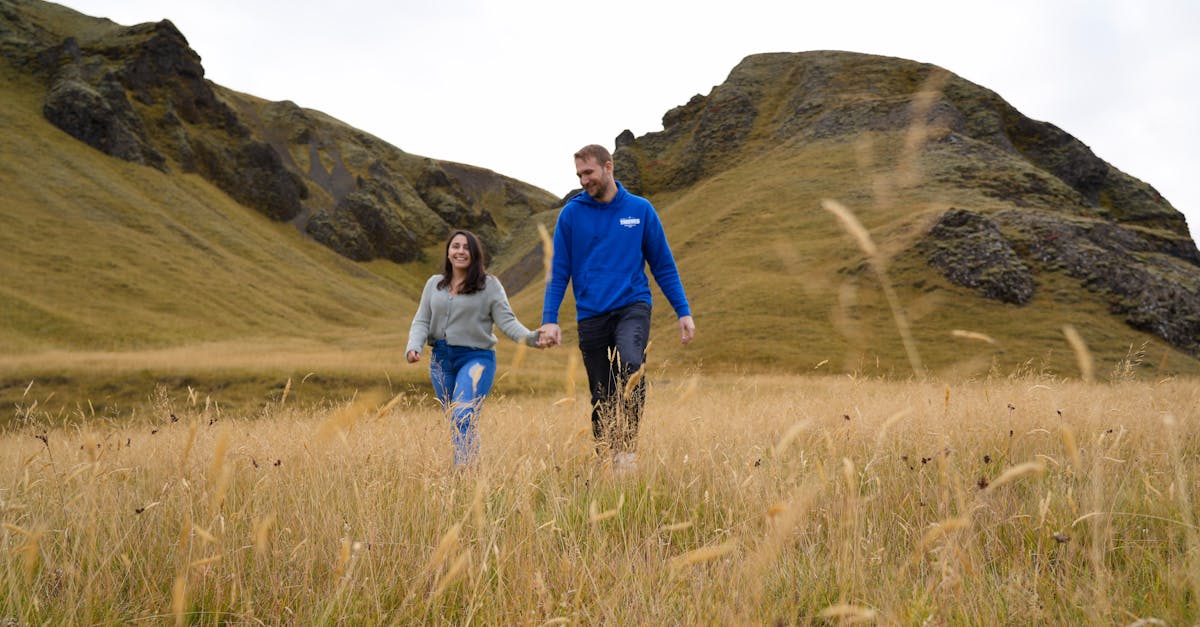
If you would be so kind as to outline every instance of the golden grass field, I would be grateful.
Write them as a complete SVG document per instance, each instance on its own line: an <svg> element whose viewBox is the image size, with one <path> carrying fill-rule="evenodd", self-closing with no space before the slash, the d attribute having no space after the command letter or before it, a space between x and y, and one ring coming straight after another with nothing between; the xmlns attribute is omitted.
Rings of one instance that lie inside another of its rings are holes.
<svg viewBox="0 0 1200 627"><path fill-rule="evenodd" d="M452 469L448 423L423 386L396 394L365 391L350 401L302 408L285 394L254 416L218 413L203 391L174 398L163 387L136 420L81 420L68 428L45 428L33 410L0 436L0 624L789 624L1193 624L1199 619L1200 543L1195 506L1200 448L1200 385L1191 379L1135 380L1116 370L1104 383L1086 383L1031 371L951 384L841 376L713 376L660 370L652 375L637 472L616 477L593 449L583 393L508 393L519 370L502 377L482 413L482 460L467 472ZM572 351L550 352L570 378Z"/></svg>

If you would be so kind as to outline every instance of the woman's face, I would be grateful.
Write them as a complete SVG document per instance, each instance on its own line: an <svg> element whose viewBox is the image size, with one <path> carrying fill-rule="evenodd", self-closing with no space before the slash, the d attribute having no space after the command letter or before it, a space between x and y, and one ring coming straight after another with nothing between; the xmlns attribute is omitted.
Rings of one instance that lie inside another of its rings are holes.
<svg viewBox="0 0 1200 627"><path fill-rule="evenodd" d="M453 237L449 245L447 255L452 267L456 270L466 271L470 267L471 261L471 255L468 243L467 237L461 233Z"/></svg>

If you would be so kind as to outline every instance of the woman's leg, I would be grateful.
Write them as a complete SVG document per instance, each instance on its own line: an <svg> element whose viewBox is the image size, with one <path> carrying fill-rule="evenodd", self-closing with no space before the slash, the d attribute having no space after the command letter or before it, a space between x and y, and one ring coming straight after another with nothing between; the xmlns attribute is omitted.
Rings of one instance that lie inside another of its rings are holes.
<svg viewBox="0 0 1200 627"><path fill-rule="evenodd" d="M431 357L430 376L435 395L452 424L452 441L454 448L454 462L456 466L467 463L471 458L471 449L474 445L474 437L469 429L472 425L469 415L462 417L461 392L458 382L462 361L459 357L459 350L440 341L434 344Z"/></svg>
<svg viewBox="0 0 1200 627"><path fill-rule="evenodd" d="M452 400L450 404L456 465L470 464L478 458L478 447L477 419L484 399L493 385L496 367L494 351L485 350L472 350L463 353L456 361L457 369L453 384Z"/></svg>
<svg viewBox="0 0 1200 627"><path fill-rule="evenodd" d="M448 411L454 388L454 379L456 374L451 357L449 347L442 342L433 345L430 362L430 377L435 396L444 409Z"/></svg>

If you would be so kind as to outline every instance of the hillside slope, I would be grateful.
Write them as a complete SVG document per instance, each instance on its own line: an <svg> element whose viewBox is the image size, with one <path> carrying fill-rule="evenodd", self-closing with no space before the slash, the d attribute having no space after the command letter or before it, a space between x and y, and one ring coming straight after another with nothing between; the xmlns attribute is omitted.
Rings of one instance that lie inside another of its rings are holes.
<svg viewBox="0 0 1200 627"><path fill-rule="evenodd" d="M396 285L308 240L291 228L244 207L197 175L170 174L112 158L87 147L50 125L40 116L41 94L35 83L0 66L6 96L0 102L0 125L21 131L0 133L0 153L8 156L0 162L0 183L6 191L0 202L0 276L0 345L4 354L46 349L126 349L261 336L315 336L368 323L412 301Z"/></svg>

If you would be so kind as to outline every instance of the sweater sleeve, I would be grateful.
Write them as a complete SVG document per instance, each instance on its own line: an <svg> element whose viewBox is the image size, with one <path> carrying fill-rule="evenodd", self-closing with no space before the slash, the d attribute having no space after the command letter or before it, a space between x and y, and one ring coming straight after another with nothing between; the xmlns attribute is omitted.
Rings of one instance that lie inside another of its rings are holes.
<svg viewBox="0 0 1200 627"><path fill-rule="evenodd" d="M651 208L647 213L647 223L643 235L643 254L657 283L679 317L691 316L690 306L686 297L674 258L667 241L662 224L656 211Z"/></svg>
<svg viewBox="0 0 1200 627"><path fill-rule="evenodd" d="M412 351L420 352L428 339L431 317L431 300L437 277L433 276L428 280L423 290L421 299L411 324L407 346L405 353Z"/></svg>
<svg viewBox="0 0 1200 627"><path fill-rule="evenodd" d="M542 320L543 324L552 323L558 324L559 319L559 310L571 277L571 252L568 245L571 240L571 229L569 212L570 202L559 214L554 233L551 272L546 284L543 308Z"/></svg>
<svg viewBox="0 0 1200 627"><path fill-rule="evenodd" d="M538 338L538 332L530 330L520 323L512 309L503 286L497 278L489 275L487 279L490 302L490 312L492 320L505 335L516 342L522 342L530 346L535 346Z"/></svg>

